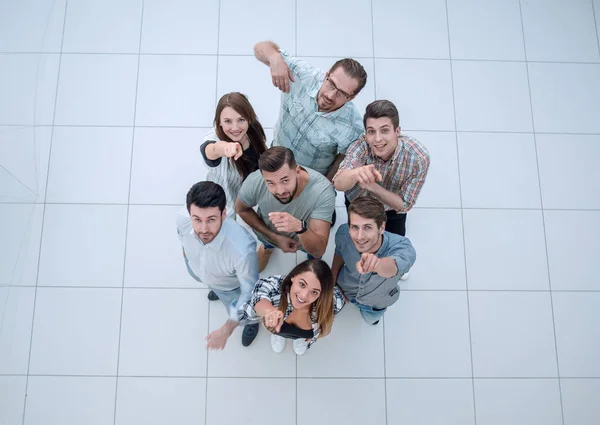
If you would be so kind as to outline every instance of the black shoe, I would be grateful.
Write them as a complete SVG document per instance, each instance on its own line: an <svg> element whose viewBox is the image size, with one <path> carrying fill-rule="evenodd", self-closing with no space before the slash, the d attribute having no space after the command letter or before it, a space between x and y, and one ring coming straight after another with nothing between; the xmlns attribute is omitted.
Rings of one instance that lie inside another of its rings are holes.
<svg viewBox="0 0 600 425"><path fill-rule="evenodd" d="M215 301L219 300L218 296L216 294L213 290L210 290L207 297L211 301Z"/></svg>
<svg viewBox="0 0 600 425"><path fill-rule="evenodd" d="M378 320L371 325L377 325L379 322L379 320Z"/></svg>
<svg viewBox="0 0 600 425"><path fill-rule="evenodd" d="M249 324L244 327L242 335L242 345L245 347L249 346L254 340L256 337L258 333L259 327L259 323L254 323L256 324Z"/></svg>

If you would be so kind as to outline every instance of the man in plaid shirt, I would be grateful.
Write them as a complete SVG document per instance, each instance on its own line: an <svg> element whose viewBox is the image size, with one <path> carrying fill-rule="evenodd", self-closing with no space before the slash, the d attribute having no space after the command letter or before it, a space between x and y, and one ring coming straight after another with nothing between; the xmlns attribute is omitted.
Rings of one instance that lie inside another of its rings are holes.
<svg viewBox="0 0 600 425"><path fill-rule="evenodd" d="M387 217L386 231L404 236L406 232L406 214L413 206L425 181L430 161L428 150L417 140L401 133L397 108L389 100L377 100L367 106L363 121L366 132L349 147L345 157L334 179L334 185L337 190L345 191L346 204L361 196L371 196L380 200L385 206Z"/></svg>
<svg viewBox="0 0 600 425"><path fill-rule="evenodd" d="M331 181L350 144L362 133L363 127L360 113L352 101L366 84L367 74L361 64L350 58L342 59L336 62L329 71L324 72L302 60L289 55L272 41L258 42L254 48L256 59L269 66L273 84L282 91L281 103L279 117L274 130L273 146L283 146L292 150L298 164L313 169L324 175Z"/></svg>

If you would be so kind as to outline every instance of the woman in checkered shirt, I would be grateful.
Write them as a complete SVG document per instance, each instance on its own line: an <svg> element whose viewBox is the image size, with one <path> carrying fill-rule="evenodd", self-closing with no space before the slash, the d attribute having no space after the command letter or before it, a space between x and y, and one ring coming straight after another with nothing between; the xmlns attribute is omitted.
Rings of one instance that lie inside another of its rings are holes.
<svg viewBox="0 0 600 425"><path fill-rule="evenodd" d="M344 297L338 287L334 285L330 267L323 261L319 259L311 259L298 264L290 273L284 276L277 275L259 280L254 287L252 299L243 306L243 320L261 317L265 326L271 333L271 344L274 351L278 354L285 349L286 339L293 339L293 350L298 355L303 355L317 339L330 333L335 315L342 309L345 304Z"/></svg>

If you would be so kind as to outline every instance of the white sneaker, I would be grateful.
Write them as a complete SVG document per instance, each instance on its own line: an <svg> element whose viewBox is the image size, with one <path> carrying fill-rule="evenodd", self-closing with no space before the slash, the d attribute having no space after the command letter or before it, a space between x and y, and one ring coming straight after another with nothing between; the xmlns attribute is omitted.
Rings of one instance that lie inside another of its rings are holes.
<svg viewBox="0 0 600 425"><path fill-rule="evenodd" d="M286 343L286 339L283 337L273 334L271 334L271 344L272 348L275 353L280 353L284 351Z"/></svg>
<svg viewBox="0 0 600 425"><path fill-rule="evenodd" d="M407 271L406 273L401 276L400 280L404 281L408 280L408 279L410 275L410 271Z"/></svg>
<svg viewBox="0 0 600 425"><path fill-rule="evenodd" d="M296 354L296 355L301 356L307 351L308 345L308 341L302 338L298 338L300 339L294 339L293 342L293 349Z"/></svg>

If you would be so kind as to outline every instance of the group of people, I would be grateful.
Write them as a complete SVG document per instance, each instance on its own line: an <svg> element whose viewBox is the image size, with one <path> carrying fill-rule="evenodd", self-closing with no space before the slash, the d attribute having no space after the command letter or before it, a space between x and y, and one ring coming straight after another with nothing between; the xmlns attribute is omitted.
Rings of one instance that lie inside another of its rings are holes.
<svg viewBox="0 0 600 425"><path fill-rule="evenodd" d="M302 60L289 55L271 41L256 43L254 56L269 67L273 84L282 91L280 111L271 147L267 148L265 132L245 94L234 92L222 96L217 105L213 129L204 139L200 151L209 170L207 180L194 184L187 193L186 208L177 217L177 228L187 269L191 276L209 287L208 300L222 302L228 311L228 321L207 336L207 348L222 350L236 327L243 326L242 344L247 347L257 337L260 321L271 334L271 346L275 352L283 352L287 339L292 339L294 352L301 356L318 339L331 331L335 315L348 303L356 305L367 324L377 325L388 307L398 300L400 290L398 282L405 279L416 258L415 250L406 236L406 214L413 206L425 181L429 165L429 152L419 141L401 133L398 111L391 101L377 100L368 105L362 118L352 101L366 84L367 74L358 61L348 58L339 60L325 73ZM288 252L304 251L309 257L286 274L259 278L275 248ZM331 266L322 260L336 216L335 211L336 190L344 192L349 223L340 225L335 235L335 253ZM255 232L255 239L238 220L242 220Z"/></svg>

